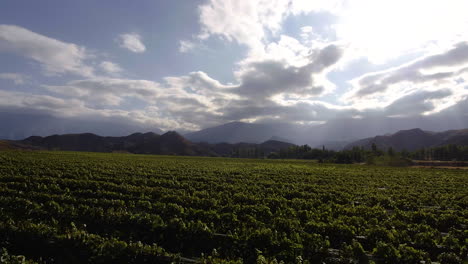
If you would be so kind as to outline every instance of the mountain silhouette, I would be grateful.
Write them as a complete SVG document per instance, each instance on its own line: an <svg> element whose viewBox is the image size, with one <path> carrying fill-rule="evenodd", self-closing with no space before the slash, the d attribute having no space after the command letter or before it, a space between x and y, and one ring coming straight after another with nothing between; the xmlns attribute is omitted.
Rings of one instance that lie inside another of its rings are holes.
<svg viewBox="0 0 468 264"><path fill-rule="evenodd" d="M349 149L356 146L365 148L366 149L371 149L373 143L379 148L385 150L391 147L395 150L399 151L404 150L412 151L423 148L433 147L451 144L464 145L468 145L468 129L460 130L452 130L441 132L424 131L418 128L414 128L416 129L402 130L390 135L385 135L362 139L347 145L344 149Z"/></svg>
<svg viewBox="0 0 468 264"><path fill-rule="evenodd" d="M230 144L226 143L213 144L205 143L194 143L188 140L178 133L174 131L170 131L160 135L152 132L146 133L136 133L122 137L103 137L91 133L75 134L55 135L44 137L36 136L32 136L20 141L2 141L3 148L26 148L29 146L30 149L39 148L47 150L81 151L98 152L126 152L138 154L184 155L191 156L232 156L233 153L242 149L255 149L260 153L266 155L272 152L277 152L284 148L288 148L295 145L288 143L271 140L261 144L245 143Z"/></svg>

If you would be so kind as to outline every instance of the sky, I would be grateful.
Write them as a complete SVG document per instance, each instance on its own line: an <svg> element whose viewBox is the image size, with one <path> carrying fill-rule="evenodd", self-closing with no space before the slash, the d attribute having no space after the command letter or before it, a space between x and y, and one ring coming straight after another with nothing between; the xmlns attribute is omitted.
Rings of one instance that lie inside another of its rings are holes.
<svg viewBox="0 0 468 264"><path fill-rule="evenodd" d="M161 1L90 0L74 1L52 0L35 1L23 0L3 0L0 4L0 118L4 124L17 129L3 133L3 137L15 137L19 129L31 134L46 133L48 127L63 126L98 131L102 134L124 133L139 129L191 131L235 121L266 123L290 123L298 125L313 125L341 119L412 118L450 117L460 121L452 125L468 128L468 21L466 0L316 0L185 0Z"/></svg>

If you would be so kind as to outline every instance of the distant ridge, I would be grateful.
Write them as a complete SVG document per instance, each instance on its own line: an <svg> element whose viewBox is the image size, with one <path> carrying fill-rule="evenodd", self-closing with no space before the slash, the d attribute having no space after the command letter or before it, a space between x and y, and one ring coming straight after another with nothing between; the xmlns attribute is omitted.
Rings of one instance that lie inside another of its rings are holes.
<svg viewBox="0 0 468 264"><path fill-rule="evenodd" d="M423 148L433 147L451 144L462 145L468 145L468 129L456 130L450 130L442 132L438 132L424 131L418 128L406 130L401 130L393 134L373 137L359 140L347 145L344 149L349 149L356 146L365 148L369 150L374 142L379 149L387 149L391 147L395 150L400 151L405 149L409 151L412 151Z"/></svg>
<svg viewBox="0 0 468 264"><path fill-rule="evenodd" d="M292 140L287 139L282 137L277 136L273 136L268 140L271 141L277 141L281 142L292 143Z"/></svg>
<svg viewBox="0 0 468 264"><path fill-rule="evenodd" d="M4 140L0 140L0 151L7 150L28 150L39 149L39 148L28 145L24 145L19 143L16 143L12 141Z"/></svg>
<svg viewBox="0 0 468 264"><path fill-rule="evenodd" d="M188 140L178 133L174 131L170 131L160 135L152 132L146 133L136 133L122 137L103 137L91 133L75 134L55 135L44 137L36 136L32 136L20 141L2 141L3 149L11 149L29 146L30 149L38 148L48 150L82 151L97 152L126 152L138 154L184 155L193 156L231 156L240 150L258 151L256 153L266 155L272 152L277 152L282 149L294 146L294 144L272 140L267 141L260 144L244 143L231 144L227 143L212 144L206 143L194 143Z"/></svg>
<svg viewBox="0 0 468 264"><path fill-rule="evenodd" d="M160 135L152 132L144 133L136 133L121 137L105 137L90 133L55 135L45 137L33 136L17 141L10 141L6 140L0 141L0 150L9 149L35 149L96 152L126 152L140 154L180 155L199 156L237 156L254 155L254 157L264 157L270 153L275 152L295 146L294 144L278 140L274 137L261 143L251 143L247 142L235 143L214 143L202 142L196 143L189 140L175 131L170 131ZM378 136L362 139L346 145L343 149L350 149L356 146L371 149L373 142L381 149L385 150L391 147L397 151L405 150L413 151L418 149L452 144L468 146L468 129L456 130L450 130L442 132L432 132L416 128L407 130L401 130L393 134ZM337 149L342 142L331 142L323 146L328 149L335 144ZM234 127L240 124L232 123ZM321 149L322 146L314 146Z"/></svg>
<svg viewBox="0 0 468 264"><path fill-rule="evenodd" d="M198 131L185 134L188 139L194 142L221 143L240 143L238 142L257 143L262 142L270 138L268 135L265 135L264 131L269 129L267 125L259 124L248 123L238 122L233 122L225 124L219 126L208 128Z"/></svg>
<svg viewBox="0 0 468 264"><path fill-rule="evenodd" d="M103 152L124 151L133 153L148 154L181 155L210 155L209 151L205 151L195 144L190 142L174 131L170 131L162 135L150 132L146 133L135 133L128 136L120 137L104 137L89 133L77 134L54 135L46 137L33 136L18 142L24 144L41 147L45 149L52 150L86 151L95 152Z"/></svg>

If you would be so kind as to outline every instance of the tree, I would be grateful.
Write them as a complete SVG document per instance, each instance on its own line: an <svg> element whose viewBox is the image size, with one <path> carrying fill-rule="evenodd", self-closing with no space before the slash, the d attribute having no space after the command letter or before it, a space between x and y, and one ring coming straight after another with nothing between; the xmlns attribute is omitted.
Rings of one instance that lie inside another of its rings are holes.
<svg viewBox="0 0 468 264"><path fill-rule="evenodd" d="M387 152L389 156L394 156L395 154L395 153L392 147L389 147Z"/></svg>

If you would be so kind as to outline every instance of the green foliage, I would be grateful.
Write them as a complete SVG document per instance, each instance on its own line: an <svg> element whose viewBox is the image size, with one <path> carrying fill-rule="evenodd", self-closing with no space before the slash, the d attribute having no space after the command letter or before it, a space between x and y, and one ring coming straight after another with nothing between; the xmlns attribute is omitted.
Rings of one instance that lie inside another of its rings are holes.
<svg viewBox="0 0 468 264"><path fill-rule="evenodd" d="M395 156L395 154L391 154L393 155L389 155L374 157L369 157L367 163L369 164L382 166L386 166L403 167L411 165L411 160L407 159L400 156Z"/></svg>
<svg viewBox="0 0 468 264"><path fill-rule="evenodd" d="M11 255L9 254L7 249L3 248L1 248L0 255L0 263L3 264L32 264L36 263L36 262L29 260L27 260L24 256L20 255L14 256L16 255Z"/></svg>
<svg viewBox="0 0 468 264"><path fill-rule="evenodd" d="M431 160L454 161L452 160L461 161L468 161L468 146L461 146L450 144L452 145L448 145L431 148L425 149L421 149L410 154L413 159L422 160Z"/></svg>
<svg viewBox="0 0 468 264"><path fill-rule="evenodd" d="M179 263L306 263L418 263L422 260L438 260L442 263L455 263L466 258L467 250L468 200L466 171L460 170L438 170L317 163L301 160L262 160L65 152L9 152L0 152L0 246L4 263ZM355 155L362 150L355 148Z"/></svg>
<svg viewBox="0 0 468 264"><path fill-rule="evenodd" d="M410 246L404 245L406 244L402 244L398 247L399 255L400 253L399 263L420 263L420 262L425 260L424 252L420 250L418 250Z"/></svg>
<svg viewBox="0 0 468 264"><path fill-rule="evenodd" d="M290 148L281 150L279 153L270 153L266 158L275 159L313 159L318 160L320 164L324 162L331 163L345 164L360 163L365 163L373 165L402 167L412 165L411 159L422 160L462 161L468 161L468 146L449 145L427 149L421 149L411 153L405 150L398 152L391 147L386 151L380 150L375 143L372 143L371 149L367 150L359 147L353 147L353 149L337 151L323 149L313 149L307 145L290 147ZM247 155L242 156L256 158L264 156ZM233 157L239 157L237 154Z"/></svg>
<svg viewBox="0 0 468 264"><path fill-rule="evenodd" d="M391 244L390 244L383 242L378 242L375 249L374 250L374 254L377 259L378 259L380 263L387 264L391 264L398 263L398 261L400 257L398 250Z"/></svg>
<svg viewBox="0 0 468 264"><path fill-rule="evenodd" d="M441 254L440 253L439 258L438 258L441 264L462 264L462 262L460 258L455 254L451 252L446 252Z"/></svg>

